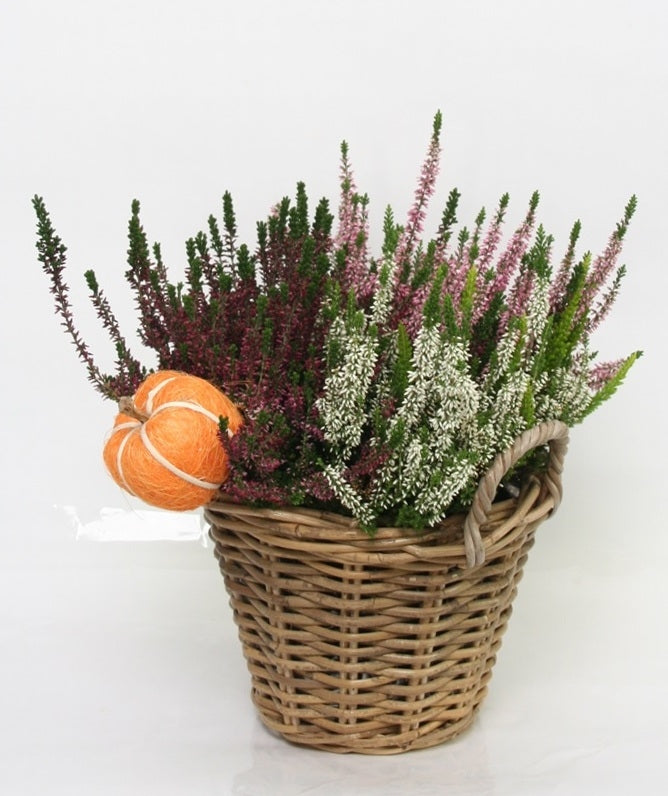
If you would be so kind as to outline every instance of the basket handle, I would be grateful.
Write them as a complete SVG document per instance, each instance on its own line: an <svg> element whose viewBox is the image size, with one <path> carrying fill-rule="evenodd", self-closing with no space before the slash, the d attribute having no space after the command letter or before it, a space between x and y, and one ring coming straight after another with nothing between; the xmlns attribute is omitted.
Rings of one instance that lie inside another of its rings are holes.
<svg viewBox="0 0 668 796"><path fill-rule="evenodd" d="M480 565L485 561L485 549L480 532L480 527L486 522L499 485L507 472L513 466L527 453L537 447L549 443L550 456L545 480L547 488L553 499L552 513L557 509L562 497L562 484L561 477L564 459L568 444L568 426L561 421L551 420L540 424L523 432L508 449L498 454L487 472L480 481L464 525L464 539L468 567Z"/></svg>

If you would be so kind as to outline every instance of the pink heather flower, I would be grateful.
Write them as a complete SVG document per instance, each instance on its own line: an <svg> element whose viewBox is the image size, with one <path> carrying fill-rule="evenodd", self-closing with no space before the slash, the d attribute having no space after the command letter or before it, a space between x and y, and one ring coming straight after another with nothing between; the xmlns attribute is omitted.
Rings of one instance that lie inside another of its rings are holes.
<svg viewBox="0 0 668 796"><path fill-rule="evenodd" d="M494 294L484 288L488 283L485 278L487 273L492 267L492 262L501 241L503 224L505 213L505 205L502 204L499 209L483 240L475 263L478 271L476 289L476 299L471 322L475 324L487 310Z"/></svg>
<svg viewBox="0 0 668 796"><path fill-rule="evenodd" d="M499 326L499 336L505 332L510 318L522 316L526 311L534 286L535 274L532 270L526 269L522 269L515 279L508 301L508 308L501 319Z"/></svg>
<svg viewBox="0 0 668 796"><path fill-rule="evenodd" d="M339 226L337 235L334 242L336 248L342 248L355 242L359 231L356 218L357 210L354 200L356 189L354 178L347 155L347 144L343 142L341 148L340 181L340 201L338 214L339 218Z"/></svg>
<svg viewBox="0 0 668 796"><path fill-rule="evenodd" d="M578 220L575 224L571 233L569 246L562 260L558 271L552 282L550 290L550 307L552 312L558 311L566 292L570 278L575 255L575 245L579 236L581 223Z"/></svg>
<svg viewBox="0 0 668 796"><path fill-rule="evenodd" d="M533 224L533 218L526 221L516 232L513 236L506 250L500 259L496 269L496 275L491 283L492 287L490 292L492 295L497 292L505 291L522 258L526 250Z"/></svg>
<svg viewBox="0 0 668 796"><path fill-rule="evenodd" d="M597 257L589 274L583 293L581 305L582 309L592 306L595 298L602 288L615 267L622 249L622 238L615 232L611 236L603 253ZM616 297L616 290L611 290L603 301L606 305L604 313L605 315ZM603 319L601 315L596 325Z"/></svg>
<svg viewBox="0 0 668 796"><path fill-rule="evenodd" d="M406 329L411 339L415 339L420 329L423 319L424 305L429 295L431 287L429 284L425 284L415 290L411 291L409 296L411 303L405 312L404 323ZM404 287L408 286L397 285L397 293Z"/></svg>
<svg viewBox="0 0 668 796"><path fill-rule="evenodd" d="M402 323L412 340L417 336L423 320L424 305L430 293L431 285L427 283L416 289L412 289L410 285L400 282L397 277L394 289L394 311L392 315L390 325L395 328Z"/></svg>
<svg viewBox="0 0 668 796"><path fill-rule="evenodd" d="M409 212L407 223L398 244L396 254L396 262L403 263L413 252L414 246L422 231L427 212L428 202L434 192L436 179L439 173L441 148L439 136L440 124L439 119L439 127L434 130L426 158L423 164L419 181L415 194L414 202Z"/></svg>
<svg viewBox="0 0 668 796"><path fill-rule="evenodd" d="M533 195L529 210L522 225L516 230L499 260L496 266L494 278L486 284L486 289L480 293L481 298L475 309L475 318L480 318L488 309L495 294L499 292L505 292L523 257L526 252L529 243L535 220L535 210L537 203L537 195Z"/></svg>
<svg viewBox="0 0 668 796"><path fill-rule="evenodd" d="M443 292L444 295L450 295L457 317L457 321L461 320L458 314L460 309L461 299L462 294L470 267L468 252L465 251L463 256L452 255L448 259L448 273L444 281Z"/></svg>
<svg viewBox="0 0 668 796"><path fill-rule="evenodd" d="M624 235L637 207L637 200L634 194L628 202L625 208L623 217L618 223L615 229L609 238L605 250L594 261L593 266L587 275L580 305L579 318L586 312L594 307L594 302L598 295L605 286L611 274L616 267L622 248ZM621 265L618 269L612 284L598 301L593 317L588 319L586 331L591 332L605 318L617 296L621 280L625 272L625 267ZM565 290L567 274L563 278L563 284L554 288L553 307L558 307L559 295L556 290L560 288L563 294ZM567 257L572 254L574 240L572 232L571 243ZM579 221L574 230L576 238L579 231Z"/></svg>
<svg viewBox="0 0 668 796"><path fill-rule="evenodd" d="M599 390L611 379L615 376L625 361L624 359L617 359L617 360L601 363L595 366L590 370L588 382L591 389L595 392Z"/></svg>
<svg viewBox="0 0 668 796"><path fill-rule="evenodd" d="M489 228L481 246L477 262L481 271L488 269L491 265L492 259L498 248L502 235L503 217L498 214Z"/></svg>
<svg viewBox="0 0 668 796"><path fill-rule="evenodd" d="M590 333L596 329L608 314L617 297L622 279L625 274L625 269L623 265L618 271L612 284L599 301L592 317L588 319L587 328L587 332Z"/></svg>
<svg viewBox="0 0 668 796"><path fill-rule="evenodd" d="M367 261L367 244L369 236L367 204L367 199L357 193L353 174L348 158L347 144L344 142L341 147L340 184L339 225L334 245L337 250L345 249L347 253L345 269L342 278L344 290L354 288L359 298L370 293L373 289L373 279L369 285Z"/></svg>

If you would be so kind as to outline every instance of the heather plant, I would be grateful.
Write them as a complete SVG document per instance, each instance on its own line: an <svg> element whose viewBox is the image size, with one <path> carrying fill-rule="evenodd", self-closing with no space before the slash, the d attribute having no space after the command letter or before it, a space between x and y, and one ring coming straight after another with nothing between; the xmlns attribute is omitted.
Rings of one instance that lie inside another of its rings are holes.
<svg viewBox="0 0 668 796"><path fill-rule="evenodd" d="M325 329L319 317L322 297L333 266L331 229L333 220L326 199L319 202L311 221L304 184L298 183L295 201L285 197L274 207L268 219L257 224L257 246L253 252L237 240L236 220L231 195L224 193L221 225L214 215L209 217L207 232L200 231L186 242L187 265L184 282L170 283L158 243L150 247L140 220L140 203L134 200L128 228L128 267L124 274L134 295L140 323L138 335L144 345L155 352L158 368L184 371L206 379L224 389L243 410L246 420L242 430L231 439L221 433L221 444L227 445L233 466L224 490L234 499L252 502L286 503L330 497L325 480L318 478L315 463L320 436L314 401L322 389L324 375L321 365ZM89 379L100 393L115 401L132 394L150 370L133 356L93 270L85 273L92 303L118 354L115 374L103 374L75 327L65 279L66 249L54 229L41 197L32 200L38 219L38 254L44 270L49 275L57 312L87 368Z"/></svg>
<svg viewBox="0 0 668 796"><path fill-rule="evenodd" d="M554 239L535 220L540 197L534 192L520 226L503 242L509 195L502 196L490 220L482 209L471 226L457 229L460 192L451 190L434 237L425 238L424 228L439 169L441 116L438 112L406 224L398 224L390 207L384 212L383 243L378 258L369 253L369 197L357 190L346 142L341 145L340 192L337 230L326 198L319 201L311 219L305 187L299 182L294 202L284 197L258 226L255 249L239 243L231 195L223 196L222 223L211 215L206 228L187 241L185 282L170 283L158 243L150 247L140 220L138 201L132 204L126 277L136 300L142 343L155 352L158 368L182 370L207 379L223 389L242 408L246 423L233 438L221 432L233 468L221 491L231 500L263 505L313 505L351 512L368 530L383 522L423 528L468 505L478 480L497 452L504 449L525 429L550 418L575 426L613 394L641 352L610 362L597 363L590 337L611 310L626 270L619 262L623 239L637 204L633 196L601 256L575 254L582 225L574 223L564 256L555 264ZM132 393L149 371L131 352L93 270L86 273L91 301L116 350L116 373L103 374L75 327L65 279L66 249L55 232L41 197L35 197L39 259L50 280L57 310L97 390L113 400ZM520 471L541 467L541 450L519 464Z"/></svg>
<svg viewBox="0 0 668 796"><path fill-rule="evenodd" d="M496 453L506 448L524 429L546 420L559 419L572 426L580 422L614 393L641 352L611 363L595 364L589 338L611 308L626 270L617 264L623 238L637 204L632 197L603 254L594 260L588 252L578 259L574 252L582 225L574 224L566 252L555 274L551 264L554 239L535 223L539 194L533 193L525 219L503 248L502 227L510 197L503 195L490 224L485 228L486 211L479 212L471 232L465 227L452 236L460 193L451 191L436 237L426 241L421 238L428 201L433 193L439 163L441 116L436 114L432 138L406 225L396 225L391 209L386 210L382 256L364 271L354 256L346 262L353 288L344 302L338 293L331 299L325 384L317 403L328 455L324 473L338 500L370 529L381 519L422 528L439 522L453 506L466 507L478 480ZM343 207L363 205L348 189L352 181L346 147L344 151ZM352 228L338 231L340 239L349 240L360 234L358 218L349 211L341 216ZM539 467L540 452L522 466Z"/></svg>

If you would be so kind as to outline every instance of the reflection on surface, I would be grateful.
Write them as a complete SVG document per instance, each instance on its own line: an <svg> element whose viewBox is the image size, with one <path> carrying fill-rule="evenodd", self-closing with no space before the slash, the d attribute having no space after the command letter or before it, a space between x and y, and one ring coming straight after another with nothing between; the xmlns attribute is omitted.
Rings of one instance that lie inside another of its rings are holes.
<svg viewBox="0 0 668 796"><path fill-rule="evenodd" d="M424 796L451 792L463 796L493 793L493 780L488 768L485 735L476 719L471 729L455 740L435 748L387 756L343 755L297 747L272 734L256 719L251 742L252 765L234 776L232 792L236 796L294 796L301 793L321 796L341 796L345 794L382 794L386 796Z"/></svg>
<svg viewBox="0 0 668 796"><path fill-rule="evenodd" d="M93 541L191 541L200 539L206 541L207 526L204 522L201 511L189 512L175 512L145 509L126 509L115 507L103 507L96 518L86 521L81 519L81 512L74 505L55 505L56 511L65 516L75 531L77 539L85 539Z"/></svg>

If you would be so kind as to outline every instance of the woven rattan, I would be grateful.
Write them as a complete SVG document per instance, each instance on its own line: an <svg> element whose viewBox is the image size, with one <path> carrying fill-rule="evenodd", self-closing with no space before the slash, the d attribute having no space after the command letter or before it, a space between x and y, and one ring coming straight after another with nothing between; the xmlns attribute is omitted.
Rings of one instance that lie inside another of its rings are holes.
<svg viewBox="0 0 668 796"><path fill-rule="evenodd" d="M556 508L561 497L561 474L567 441L567 427L555 421L525 432L509 450L499 455L480 485L468 516L453 516L431 531L422 533L384 527L371 539L351 519L334 514L304 510L270 510L217 502L208 505L206 514L252 680L253 700L265 725L295 743L329 751L389 754L436 745L454 737L470 725L485 694L524 565L538 525ZM548 470L528 480L516 498L494 502L497 486L506 473L529 450L550 443Z"/></svg>

